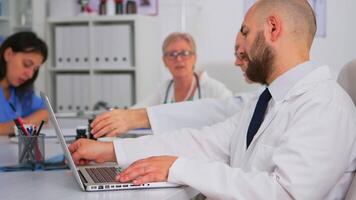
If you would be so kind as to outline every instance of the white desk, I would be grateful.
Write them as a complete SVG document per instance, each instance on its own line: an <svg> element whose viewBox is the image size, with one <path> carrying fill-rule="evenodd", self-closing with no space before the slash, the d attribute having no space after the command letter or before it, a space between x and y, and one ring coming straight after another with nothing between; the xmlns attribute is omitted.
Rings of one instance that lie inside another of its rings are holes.
<svg viewBox="0 0 356 200"><path fill-rule="evenodd" d="M57 170L55 171L38 171L4 172L0 172L0 199L13 200L29 199L38 200L58 199L63 200L90 200L95 199L106 200L131 199L138 200L143 199L147 200L151 199L158 200L175 200L190 199L199 193L190 187L162 189L148 189L115 191L93 192L83 192L79 187L70 171L71 170ZM18 163L18 144L10 141L9 137L0 136L0 166L14 165ZM45 157L48 158L62 153L60 145L56 141L56 139L46 139L45 148Z"/></svg>
<svg viewBox="0 0 356 200"><path fill-rule="evenodd" d="M129 190L115 191L93 192L84 192L80 190L72 175L69 170L60 170L58 171L47 171L25 172L12 172L0 173L0 183L1 187L0 189L1 199L12 200L30 199L37 200L48 200L52 199L69 200L117 200L122 199L127 200L131 199L138 200L144 199L145 200L176 200L189 199L195 196L197 192L189 187L162 189Z"/></svg>

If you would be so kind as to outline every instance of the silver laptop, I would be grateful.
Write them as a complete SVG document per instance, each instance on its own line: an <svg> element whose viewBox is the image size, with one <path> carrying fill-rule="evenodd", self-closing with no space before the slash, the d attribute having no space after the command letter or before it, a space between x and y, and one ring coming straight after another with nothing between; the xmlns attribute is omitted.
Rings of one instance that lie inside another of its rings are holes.
<svg viewBox="0 0 356 200"><path fill-rule="evenodd" d="M95 191L118 190L136 189L147 188L159 188L176 187L181 186L176 184L165 182L157 182L147 183L139 185L135 185L131 183L119 183L115 181L115 175L123 170L118 165L98 165L82 166L78 167L75 165L66 143L60 127L54 113L53 109L47 96L41 91L41 96L45 103L48 111L50 115L50 119L55 129L55 131L64 152L65 157L70 168L76 180L80 187L84 191Z"/></svg>

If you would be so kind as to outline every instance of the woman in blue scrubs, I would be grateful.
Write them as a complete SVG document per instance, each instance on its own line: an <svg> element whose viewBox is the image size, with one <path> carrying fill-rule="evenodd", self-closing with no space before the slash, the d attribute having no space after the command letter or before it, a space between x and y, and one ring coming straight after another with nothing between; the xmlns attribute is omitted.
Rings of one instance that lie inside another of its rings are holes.
<svg viewBox="0 0 356 200"><path fill-rule="evenodd" d="M33 32L19 32L8 37L3 43L0 48L0 135L6 135L13 132L14 123L13 120L18 117L22 117L25 124L26 123L39 125L42 120L47 121L48 115L44 103L41 98L35 95L34 90L34 81L36 80L41 65L46 61L48 53L47 46L44 41L39 38ZM14 108L9 105L12 104Z"/></svg>

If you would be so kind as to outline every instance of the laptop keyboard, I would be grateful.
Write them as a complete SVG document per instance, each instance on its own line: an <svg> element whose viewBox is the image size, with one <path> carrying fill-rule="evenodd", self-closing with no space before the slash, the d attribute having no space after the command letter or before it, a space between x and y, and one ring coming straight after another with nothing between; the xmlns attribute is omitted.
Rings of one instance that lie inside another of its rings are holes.
<svg viewBox="0 0 356 200"><path fill-rule="evenodd" d="M99 168L87 168L85 169L91 177L95 183L102 183L111 182L115 182L115 178L118 172L119 172L117 168L113 167L101 167Z"/></svg>

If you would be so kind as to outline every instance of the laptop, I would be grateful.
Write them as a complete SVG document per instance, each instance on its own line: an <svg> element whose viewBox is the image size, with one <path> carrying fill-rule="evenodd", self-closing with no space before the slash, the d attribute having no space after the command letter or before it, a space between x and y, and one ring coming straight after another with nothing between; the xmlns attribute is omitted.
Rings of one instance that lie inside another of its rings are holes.
<svg viewBox="0 0 356 200"><path fill-rule="evenodd" d="M45 103L50 116L50 119L55 129L55 131L65 155L67 162L76 180L80 187L84 191L98 191L121 190L137 189L150 188L165 188L178 187L182 185L165 182L155 182L147 183L139 185L135 185L132 183L120 183L115 181L115 177L117 173L120 173L123 169L117 165L110 164L110 165L105 164L105 165L76 166L73 160L70 152L64 138L63 134L56 117L52 107L48 98L42 91L40 94L42 98Z"/></svg>

